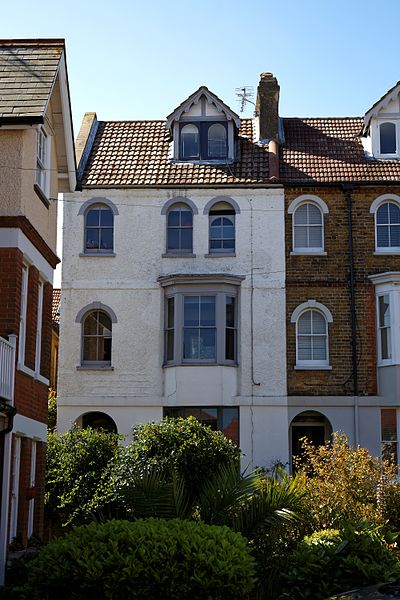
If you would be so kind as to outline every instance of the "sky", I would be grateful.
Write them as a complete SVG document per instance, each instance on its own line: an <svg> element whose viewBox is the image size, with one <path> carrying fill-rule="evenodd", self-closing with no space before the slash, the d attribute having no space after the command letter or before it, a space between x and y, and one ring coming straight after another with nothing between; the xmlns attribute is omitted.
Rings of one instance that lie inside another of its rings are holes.
<svg viewBox="0 0 400 600"><path fill-rule="evenodd" d="M206 85L234 110L239 111L235 88L252 85L256 92L260 72L272 71L280 83L280 116L352 116L364 114L372 104L400 79L398 36L400 0L310 0L120 0L68 0L57 4L49 0L18 0L18 14L12 2L2 7L2 24L0 36L6 38L65 38L75 137L85 111L96 112L99 120L162 119L201 85ZM249 103L243 116L251 116L253 108ZM55 281L59 286L59 272Z"/></svg>

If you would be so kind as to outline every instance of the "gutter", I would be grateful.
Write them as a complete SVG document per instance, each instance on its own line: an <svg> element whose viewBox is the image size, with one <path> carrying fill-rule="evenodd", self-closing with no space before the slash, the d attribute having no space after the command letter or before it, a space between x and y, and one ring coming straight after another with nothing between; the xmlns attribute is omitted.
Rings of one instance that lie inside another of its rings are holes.
<svg viewBox="0 0 400 600"><path fill-rule="evenodd" d="M31 125L44 124L44 116L16 116L14 117L0 117L0 127L3 125L21 125L19 124L27 125Z"/></svg>

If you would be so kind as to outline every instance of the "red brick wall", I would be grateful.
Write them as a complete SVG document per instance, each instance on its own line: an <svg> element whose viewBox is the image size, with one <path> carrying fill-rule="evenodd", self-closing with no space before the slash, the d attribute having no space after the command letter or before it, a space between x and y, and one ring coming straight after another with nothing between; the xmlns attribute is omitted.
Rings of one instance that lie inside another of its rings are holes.
<svg viewBox="0 0 400 600"><path fill-rule="evenodd" d="M288 393L292 395L353 395L350 290L349 286L348 213L345 193L339 188L302 188L286 189L286 272ZM382 187L361 188L352 192L353 204L353 236L357 333L358 382L360 395L373 395L377 393L376 370L375 291L367 276L376 273L390 271L400 271L400 256L375 256L374 216L370 212L370 206L373 200L384 193L400 194L400 190ZM309 299L314 299L328 307L333 316L333 323L329 324L329 347L331 371L295 371L296 353L295 326L289 321L294 308ZM292 200L303 194L318 195L328 205L329 213L324 218L325 250L328 256L292 256L292 215L287 215L287 209Z"/></svg>
<svg viewBox="0 0 400 600"><path fill-rule="evenodd" d="M35 370L36 335L37 327L38 297L39 273L36 267L30 265L28 273L28 283L27 304L26 327L25 356L25 365L31 369Z"/></svg>
<svg viewBox="0 0 400 600"><path fill-rule="evenodd" d="M12 248L0 248L0 335L6 338L11 333L18 335L19 331L20 311L22 277L22 265L23 255L20 250Z"/></svg>

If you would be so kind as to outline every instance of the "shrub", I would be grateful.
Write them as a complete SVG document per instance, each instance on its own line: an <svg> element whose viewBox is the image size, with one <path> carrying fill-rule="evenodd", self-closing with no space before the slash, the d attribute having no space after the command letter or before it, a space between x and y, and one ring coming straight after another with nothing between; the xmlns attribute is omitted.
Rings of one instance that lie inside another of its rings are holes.
<svg viewBox="0 0 400 600"><path fill-rule="evenodd" d="M57 397L55 389L49 389L48 402L48 427L49 431L53 431L56 429L57 421Z"/></svg>
<svg viewBox="0 0 400 600"><path fill-rule="evenodd" d="M297 466L299 471L306 479L305 487L310 525L312 530L336 527L347 521L357 522L364 520L378 524L383 523L388 519L389 510L385 510L386 498L389 506L395 497L390 490L396 483L397 468L372 457L365 448L354 448L349 445L344 434L334 433L332 443L316 447L305 440L303 444L304 451Z"/></svg>
<svg viewBox="0 0 400 600"><path fill-rule="evenodd" d="M133 521L110 521L101 525L94 523L76 528L64 537L49 543L29 566L28 581L24 589L24 595L32 600L94 600L141 600L145 598L165 600L183 598L194 600L238 600L248 598L254 584L254 565L244 538L226 527L211 526L176 519L168 521L153 519Z"/></svg>
<svg viewBox="0 0 400 600"><path fill-rule="evenodd" d="M112 471L115 463L120 455L121 450L118 444L120 437L114 434L102 431L90 429L82 429L75 427L68 432L58 436L54 433L50 432L48 436L47 455L47 477L45 501L47 510L50 516L59 518L63 525L86 522L91 518L91 514L103 510L112 502L114 495Z"/></svg>
<svg viewBox="0 0 400 600"><path fill-rule="evenodd" d="M172 468L184 480L185 487L191 498L196 497L207 481L210 474L216 472L221 465L237 461L239 470L240 449L220 431L214 431L209 427L202 424L193 417L188 418L166 419L158 423L153 422L133 427L133 439L126 453L127 464L143 465L147 468L153 464L168 477Z"/></svg>
<svg viewBox="0 0 400 600"><path fill-rule="evenodd" d="M350 589L374 584L400 576L400 565L398 559L388 546L379 527L365 524L354 526L347 524L340 530L329 530L319 531L305 538L289 559L286 570L282 574L281 588L284 592L279 596L279 600L304 600L308 599L321 600L330 596L335 593Z"/></svg>

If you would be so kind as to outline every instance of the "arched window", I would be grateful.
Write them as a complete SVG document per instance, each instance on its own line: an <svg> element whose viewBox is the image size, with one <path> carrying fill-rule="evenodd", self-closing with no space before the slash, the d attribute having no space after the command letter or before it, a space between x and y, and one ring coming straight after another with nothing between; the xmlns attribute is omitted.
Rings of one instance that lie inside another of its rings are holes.
<svg viewBox="0 0 400 600"><path fill-rule="evenodd" d="M379 130L380 150L380 154L396 154L397 150L396 137L396 127L395 123L390 122L380 123Z"/></svg>
<svg viewBox="0 0 400 600"><path fill-rule="evenodd" d="M167 253L172 254L178 254L193 253L193 213L190 207L186 204L182 203L178 203L171 206L167 214Z"/></svg>
<svg viewBox="0 0 400 600"><path fill-rule="evenodd" d="M211 125L208 129L208 158L223 158L227 156L227 131L225 126L220 123L216 123Z"/></svg>
<svg viewBox="0 0 400 600"><path fill-rule="evenodd" d="M296 327L296 368L300 369L304 368L309 369L329 368L328 323L333 321L331 313L324 305L319 303L314 300L308 300L296 308L293 312L291 317L291 321Z"/></svg>
<svg viewBox="0 0 400 600"><path fill-rule="evenodd" d="M294 251L323 251L324 244L323 235L323 215L319 206L311 202L304 202L297 207L293 216L293 247Z"/></svg>
<svg viewBox="0 0 400 600"><path fill-rule="evenodd" d="M109 253L113 252L114 212L109 206L101 204L94 204L85 212L85 233L84 252L90 254Z"/></svg>
<svg viewBox="0 0 400 600"><path fill-rule="evenodd" d="M112 322L110 316L105 312L101 310L93 310L86 314L83 321L82 365L87 366L93 365L96 366L111 366L112 329Z"/></svg>
<svg viewBox="0 0 400 600"><path fill-rule="evenodd" d="M400 251L400 206L395 202L386 202L380 204L376 211L376 247L378 251L383 249Z"/></svg>
<svg viewBox="0 0 400 600"><path fill-rule="evenodd" d="M114 420L108 414L101 412L95 411L84 414L81 418L82 426L83 429L91 428L97 430L103 430L112 433L118 433L117 427Z"/></svg>
<svg viewBox="0 0 400 600"><path fill-rule="evenodd" d="M180 140L181 144L181 155L183 159L200 158L200 141L199 130L197 126L193 124L187 124L182 127L181 132Z"/></svg>
<svg viewBox="0 0 400 600"><path fill-rule="evenodd" d="M216 253L219 254L227 254L235 252L235 211L229 203L225 202L218 202L213 205L209 212L209 250L210 254Z"/></svg>

